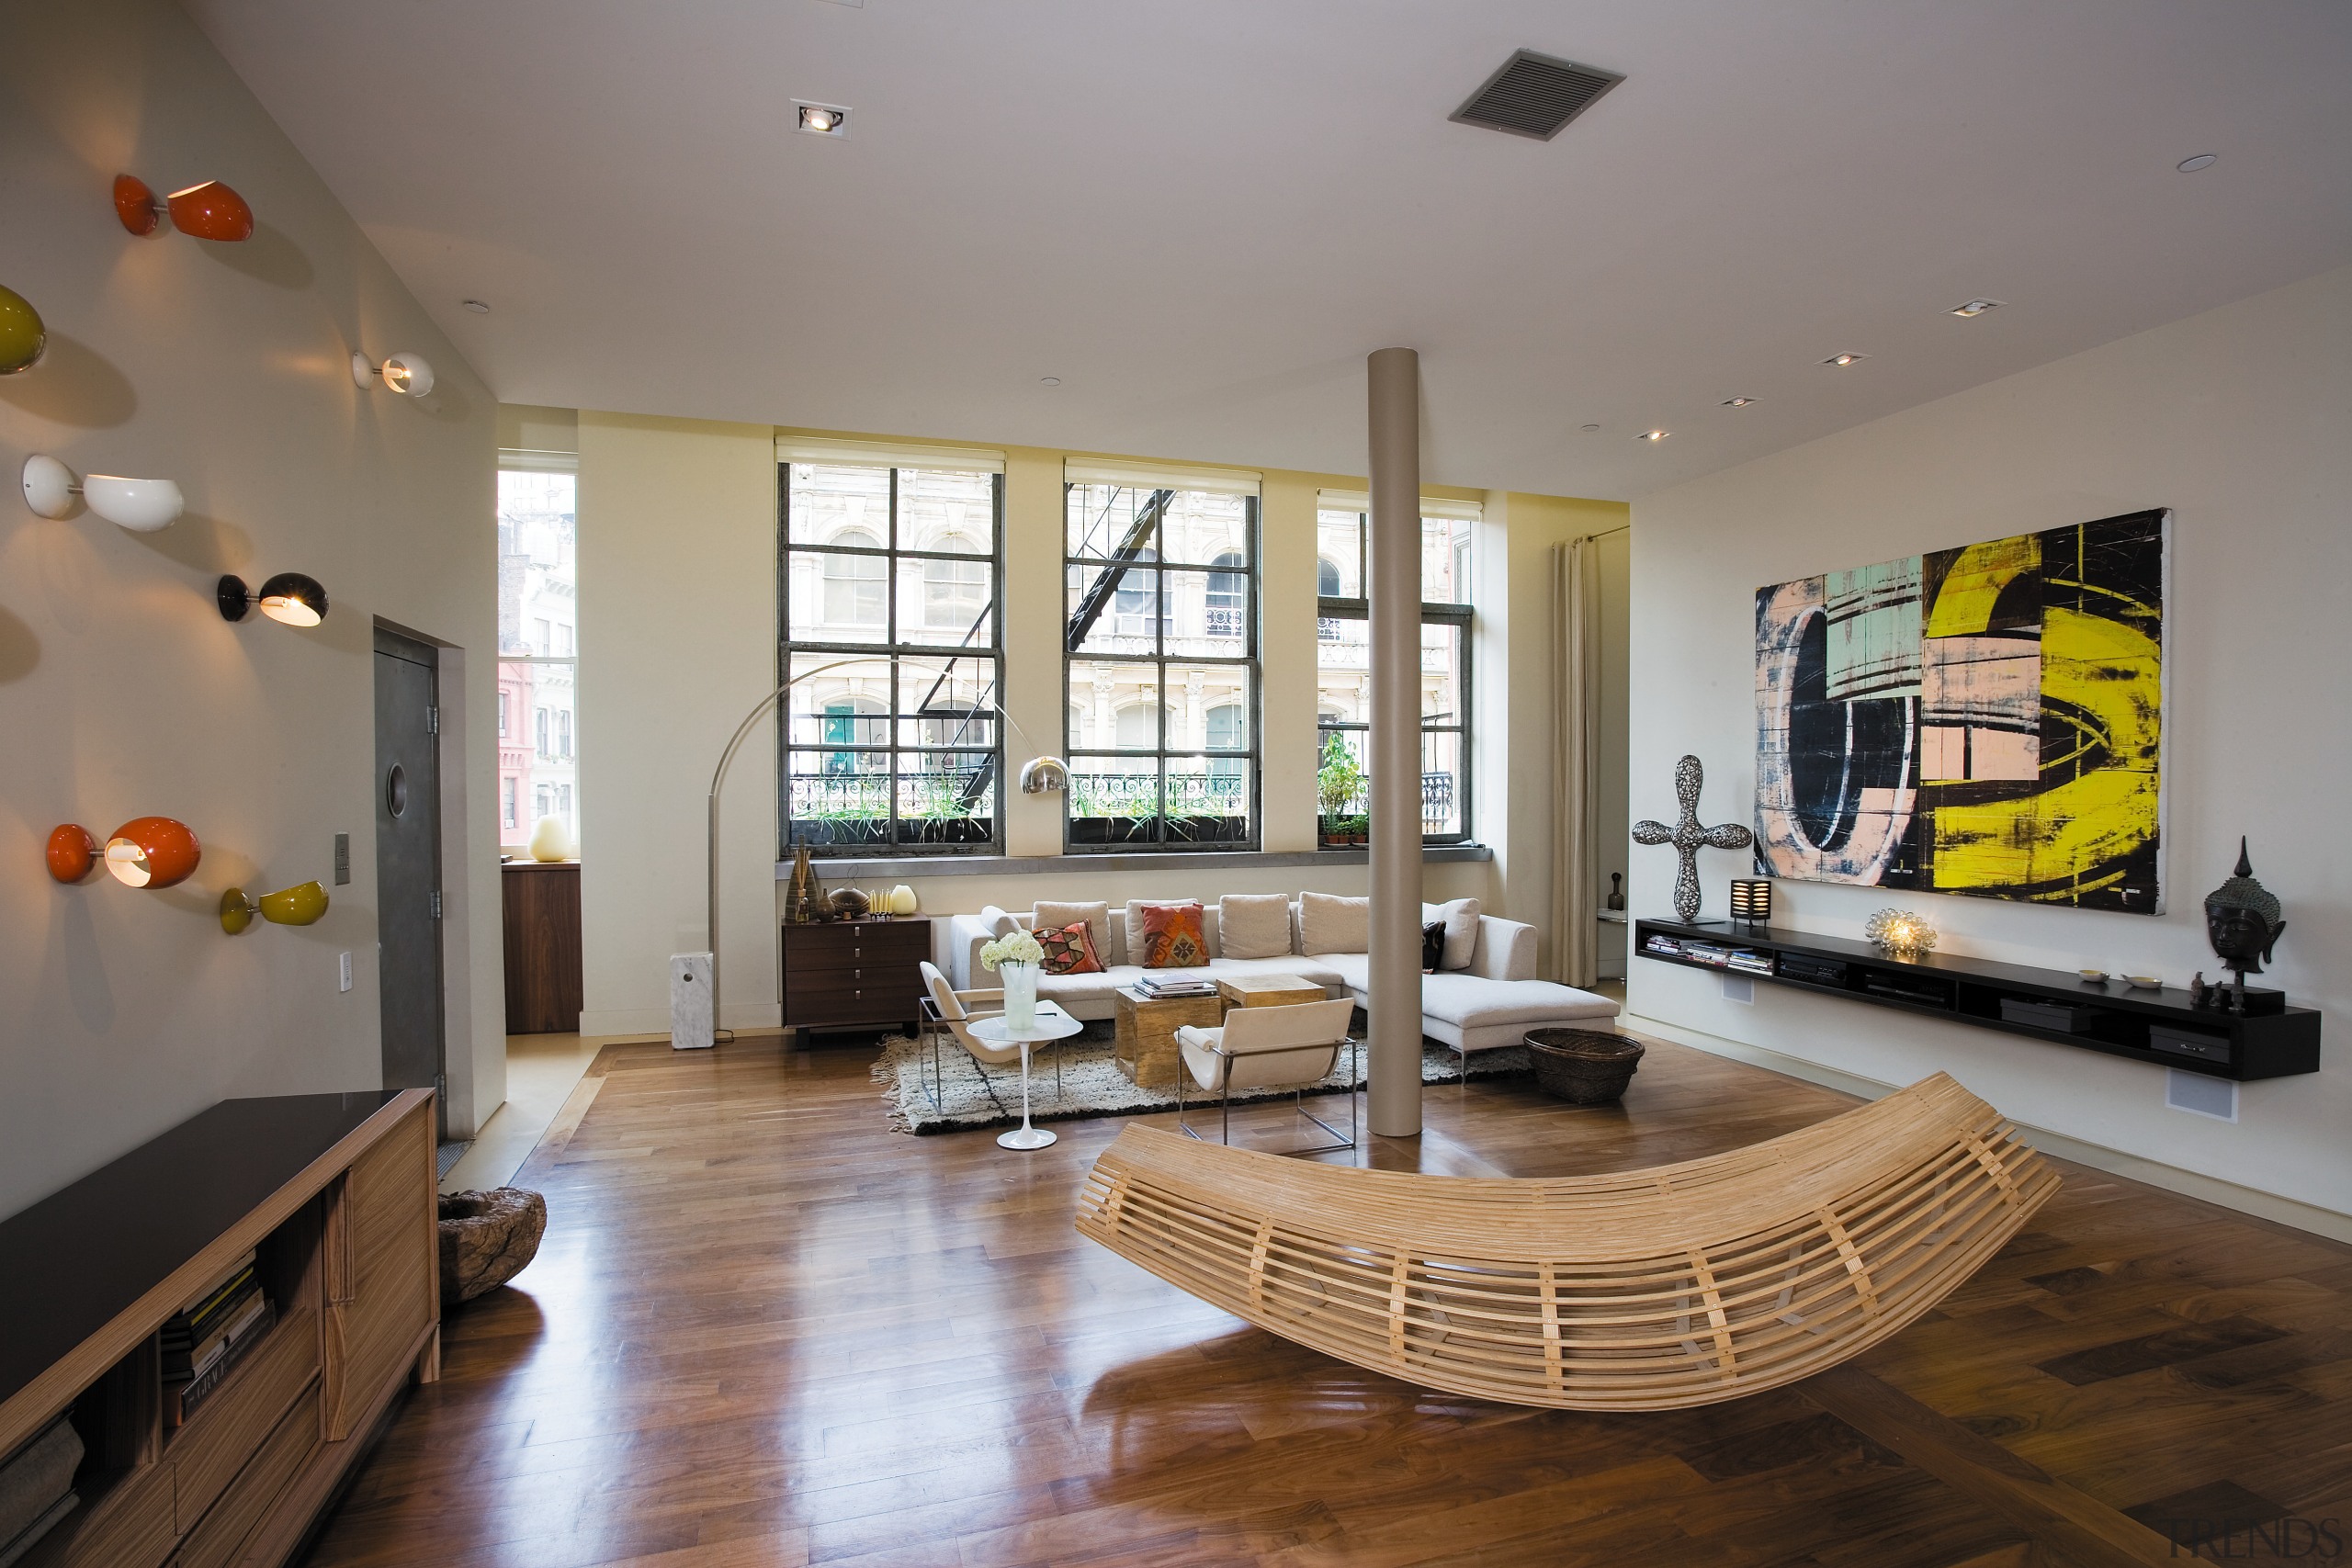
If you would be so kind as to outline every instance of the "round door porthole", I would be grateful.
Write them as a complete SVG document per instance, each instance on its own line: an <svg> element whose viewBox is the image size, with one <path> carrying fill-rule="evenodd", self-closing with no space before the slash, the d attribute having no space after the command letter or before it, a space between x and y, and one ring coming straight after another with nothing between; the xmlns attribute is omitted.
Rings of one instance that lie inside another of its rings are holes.
<svg viewBox="0 0 2352 1568"><path fill-rule="evenodd" d="M408 792L404 769L401 764L395 762L388 773L385 793L386 804L390 816L396 818L403 815L408 797Z"/></svg>

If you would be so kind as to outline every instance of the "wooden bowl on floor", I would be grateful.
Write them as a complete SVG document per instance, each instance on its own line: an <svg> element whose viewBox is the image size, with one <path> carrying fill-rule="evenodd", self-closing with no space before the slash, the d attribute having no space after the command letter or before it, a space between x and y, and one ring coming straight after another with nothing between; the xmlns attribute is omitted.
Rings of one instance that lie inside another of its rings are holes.
<svg viewBox="0 0 2352 1568"><path fill-rule="evenodd" d="M507 1186L489 1191L468 1190L438 1198L439 1277L443 1304L450 1308L506 1283L534 1258L547 1226L547 1209L542 1194Z"/></svg>
<svg viewBox="0 0 2352 1568"><path fill-rule="evenodd" d="M1609 1032L1556 1028L1531 1031L1524 1039L1540 1088L1551 1095L1578 1105L1612 1104L1622 1098L1646 1048L1632 1036Z"/></svg>

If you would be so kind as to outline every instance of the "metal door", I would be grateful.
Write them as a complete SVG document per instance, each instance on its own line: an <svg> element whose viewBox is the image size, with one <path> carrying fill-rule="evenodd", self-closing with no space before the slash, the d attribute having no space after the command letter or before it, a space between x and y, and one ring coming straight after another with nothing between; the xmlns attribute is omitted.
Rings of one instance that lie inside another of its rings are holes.
<svg viewBox="0 0 2352 1568"><path fill-rule="evenodd" d="M375 630L376 803L382 1074L384 1088L443 1088L445 1031L441 904L436 655L432 648L379 627Z"/></svg>

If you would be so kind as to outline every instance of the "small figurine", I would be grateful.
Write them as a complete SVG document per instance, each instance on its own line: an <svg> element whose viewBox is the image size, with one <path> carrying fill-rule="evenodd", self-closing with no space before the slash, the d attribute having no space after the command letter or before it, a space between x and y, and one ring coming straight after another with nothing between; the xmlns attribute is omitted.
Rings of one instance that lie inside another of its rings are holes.
<svg viewBox="0 0 2352 1568"><path fill-rule="evenodd" d="M2204 980L2201 970L2194 974L2188 989L2191 1000L2190 1004L2193 1009L2202 1009L2208 1006L2211 993Z"/></svg>
<svg viewBox="0 0 2352 1568"><path fill-rule="evenodd" d="M2245 839L2242 836L2241 852L2233 874L2204 900L2210 942L2233 977L2229 996L2222 1005L2228 1010L2245 1012L2245 976L2263 973L2263 963L2270 959L2276 943L2286 928L2279 901L2253 876Z"/></svg>

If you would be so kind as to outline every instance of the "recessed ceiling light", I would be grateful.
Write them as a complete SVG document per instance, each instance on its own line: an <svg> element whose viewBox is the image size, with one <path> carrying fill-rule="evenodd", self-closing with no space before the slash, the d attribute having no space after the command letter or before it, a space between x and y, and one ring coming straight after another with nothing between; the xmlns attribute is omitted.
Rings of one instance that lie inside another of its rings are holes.
<svg viewBox="0 0 2352 1568"><path fill-rule="evenodd" d="M845 138L848 133L846 122L851 110L844 107L794 100L797 114L797 130L808 133L836 138Z"/></svg>
<svg viewBox="0 0 2352 1568"><path fill-rule="evenodd" d="M1597 423L1585 423L1578 428L1584 433L1598 433L1602 427Z"/></svg>
<svg viewBox="0 0 2352 1568"><path fill-rule="evenodd" d="M1742 408L1752 404L1758 400L1753 397L1746 396L1736 396L1724 401L1722 406L1736 408Z"/></svg>
<svg viewBox="0 0 2352 1568"><path fill-rule="evenodd" d="M1655 443L1665 440L1671 433L1662 429L1654 429L1639 434L1636 438L1645 442Z"/></svg>
<svg viewBox="0 0 2352 1568"><path fill-rule="evenodd" d="M463 308L473 313L485 314L490 312L491 307L487 302L474 299L469 299L462 301Z"/></svg>
<svg viewBox="0 0 2352 1568"><path fill-rule="evenodd" d="M1846 367L1870 356L1866 354L1854 352L1843 352L1820 362L1826 366L1837 367Z"/></svg>
<svg viewBox="0 0 2352 1568"><path fill-rule="evenodd" d="M1046 387L1057 387L1061 384L1060 378L1053 376L1046 376L1040 378L1040 384Z"/></svg>
<svg viewBox="0 0 2352 1568"><path fill-rule="evenodd" d="M1972 319L2001 306L2004 302L1993 299L1981 298L1973 299L1952 310L1949 313L1958 318Z"/></svg>
<svg viewBox="0 0 2352 1568"><path fill-rule="evenodd" d="M2212 165L2217 162L2217 154L2206 153L2192 156L2177 164L2177 171L2186 173L2200 171Z"/></svg>

